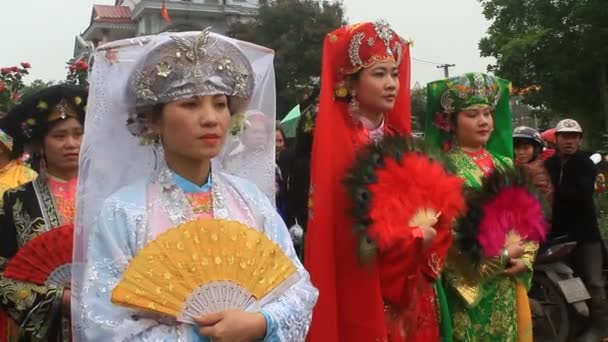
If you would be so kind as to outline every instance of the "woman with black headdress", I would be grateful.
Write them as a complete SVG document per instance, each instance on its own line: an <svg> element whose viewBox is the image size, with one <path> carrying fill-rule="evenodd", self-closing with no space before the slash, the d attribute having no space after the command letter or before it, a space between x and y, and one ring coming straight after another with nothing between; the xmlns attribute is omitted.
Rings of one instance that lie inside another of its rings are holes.
<svg viewBox="0 0 608 342"><path fill-rule="evenodd" d="M7 191L3 198L3 206L0 214L0 305L14 322L9 322L7 334L10 341L70 341L69 313L70 309L70 290L62 286L52 285L37 285L33 283L13 280L5 276L5 267L22 247L41 234L74 221L76 188L79 165L79 155L82 136L88 90L64 85L56 85L40 91L32 95L11 111L5 119L6 127L15 138L13 151L23 151L26 147L33 155L33 166L40 176L31 182Z"/></svg>

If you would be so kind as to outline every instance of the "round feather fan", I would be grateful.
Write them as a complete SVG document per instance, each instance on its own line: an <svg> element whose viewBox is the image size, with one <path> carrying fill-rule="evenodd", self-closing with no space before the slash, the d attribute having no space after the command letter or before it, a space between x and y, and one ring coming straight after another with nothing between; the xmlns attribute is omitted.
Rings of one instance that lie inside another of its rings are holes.
<svg viewBox="0 0 608 342"><path fill-rule="evenodd" d="M29 282L41 285L54 285L70 287L73 245L73 224L68 224L48 231L41 234L27 243L19 249L15 256L10 259L4 271L4 277L16 280Z"/></svg>
<svg viewBox="0 0 608 342"><path fill-rule="evenodd" d="M368 146L359 155L355 163L346 176L345 183L353 204L351 212L355 220L355 230L361 235L359 253L362 259L366 260L376 253L376 248L387 249L407 235L410 228L433 224L436 218L435 230L449 230L454 219L464 208L462 189L463 182L459 177L449 174L440 162L423 153L422 148L416 145L411 136L386 136L381 143Z"/></svg>
<svg viewBox="0 0 608 342"><path fill-rule="evenodd" d="M146 245L131 261L118 284L112 292L112 303L137 308L159 314L169 315L184 323L194 323L194 318L204 314L230 309L250 310L272 300L294 284L299 279L296 266L277 244L260 232L238 222L214 219L192 221L168 230Z"/></svg>
<svg viewBox="0 0 608 342"><path fill-rule="evenodd" d="M476 262L483 257L493 257L499 255L501 250L510 243L519 240L533 241L538 243L544 241L549 226L546 218L549 214L548 208L525 171L520 168L497 170L483 180L481 189L469 189L467 196L468 213L459 220L458 227L458 235L461 248L470 252Z"/></svg>

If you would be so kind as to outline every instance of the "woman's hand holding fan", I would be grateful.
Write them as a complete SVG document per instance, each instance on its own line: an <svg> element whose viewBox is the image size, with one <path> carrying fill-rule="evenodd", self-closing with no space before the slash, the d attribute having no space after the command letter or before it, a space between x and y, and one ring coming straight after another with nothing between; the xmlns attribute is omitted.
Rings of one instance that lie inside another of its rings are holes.
<svg viewBox="0 0 608 342"><path fill-rule="evenodd" d="M507 267L504 272L505 274L513 276L520 274L526 271L527 267L523 260L521 258L513 259L514 258L510 259Z"/></svg>
<svg viewBox="0 0 608 342"><path fill-rule="evenodd" d="M124 273L121 280L112 293L113 303L171 316L184 323L195 324L195 320L206 314L222 312L232 309L254 311L276 298L299 280L296 266L277 244L268 238L263 233L238 222L215 219L209 219L189 222L167 231L146 245L131 261Z"/></svg>
<svg viewBox="0 0 608 342"><path fill-rule="evenodd" d="M498 170L484 180L481 188L470 192L467 201L469 210L459 223L459 233L461 240L467 243L460 247L473 251L474 258L478 261L483 257L490 258L499 257L506 249L509 260L518 260L524 255L523 243L527 241L537 243L544 241L548 228L547 214L540 195L522 169L509 169L507 170ZM518 272L521 268L521 262L511 262L515 267L509 267L509 274Z"/></svg>
<svg viewBox="0 0 608 342"><path fill-rule="evenodd" d="M71 290L67 288L63 291L61 303L61 308L63 316L68 317L72 316L71 315Z"/></svg>
<svg viewBox="0 0 608 342"><path fill-rule="evenodd" d="M422 238L422 247L425 249L432 245L437 236L437 232L435 228L434 228L438 221L440 214L434 214L434 211L428 210L421 210L410 220L409 225L411 227L415 227L421 230Z"/></svg>
<svg viewBox="0 0 608 342"><path fill-rule="evenodd" d="M250 341L257 341L262 340L266 334L266 327L267 325L265 317L260 313L246 312L239 310L229 310L221 312L209 314L194 319L199 326L199 335L212 338L212 341L241 341L245 342Z"/></svg>

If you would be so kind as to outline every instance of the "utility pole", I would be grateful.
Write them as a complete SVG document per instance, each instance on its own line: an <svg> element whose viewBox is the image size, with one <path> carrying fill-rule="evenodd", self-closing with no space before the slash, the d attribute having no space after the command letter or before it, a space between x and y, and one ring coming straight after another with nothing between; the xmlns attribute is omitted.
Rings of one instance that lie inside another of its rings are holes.
<svg viewBox="0 0 608 342"><path fill-rule="evenodd" d="M451 67L455 67L455 64L441 64L443 65L438 65L437 68L441 68L444 69L444 74L445 78L449 78L449 68Z"/></svg>

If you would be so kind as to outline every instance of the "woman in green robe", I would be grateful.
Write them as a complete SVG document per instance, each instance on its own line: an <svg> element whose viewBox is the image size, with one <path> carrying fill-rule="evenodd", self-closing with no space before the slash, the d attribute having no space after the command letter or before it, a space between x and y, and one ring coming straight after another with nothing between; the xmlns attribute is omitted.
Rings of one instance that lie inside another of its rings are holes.
<svg viewBox="0 0 608 342"><path fill-rule="evenodd" d="M509 100L510 82L488 75L477 73L472 73L430 83L427 88L427 115L425 137L427 145L443 149L447 160L453 171L465 181L465 187L477 189L481 188L483 178L494 171L512 167L511 111ZM530 286L532 263L537 246L528 242L513 242L504 247L499 257L483 258L477 263L470 251L463 248L458 238L462 233L457 225L454 229L455 239L447 258L443 276L445 282L455 341L531 341L532 337L530 313L526 289Z"/></svg>

